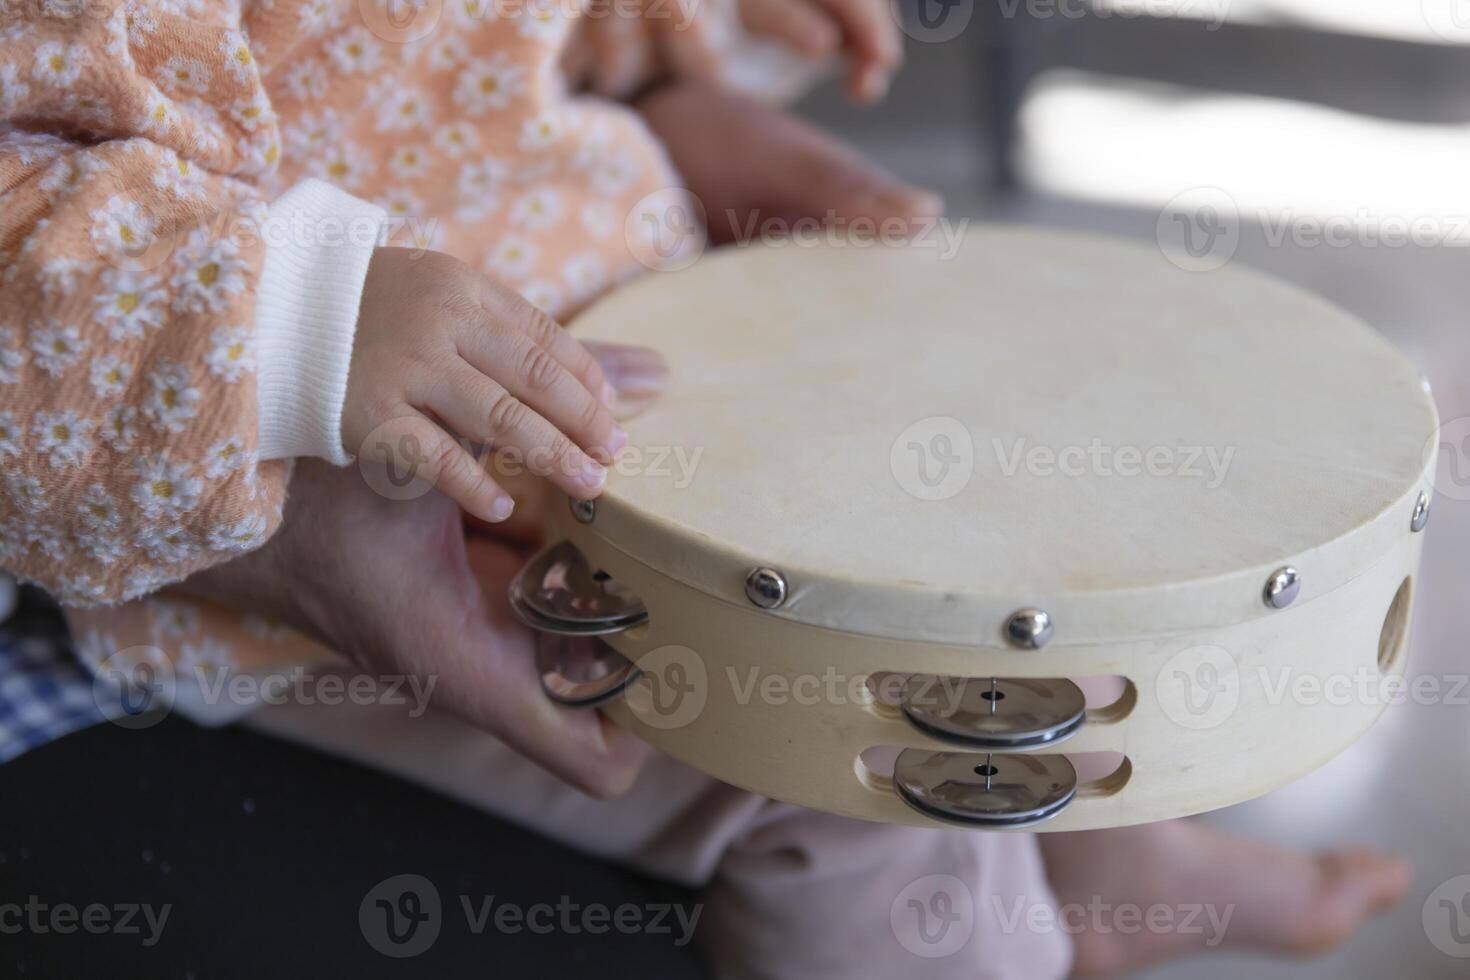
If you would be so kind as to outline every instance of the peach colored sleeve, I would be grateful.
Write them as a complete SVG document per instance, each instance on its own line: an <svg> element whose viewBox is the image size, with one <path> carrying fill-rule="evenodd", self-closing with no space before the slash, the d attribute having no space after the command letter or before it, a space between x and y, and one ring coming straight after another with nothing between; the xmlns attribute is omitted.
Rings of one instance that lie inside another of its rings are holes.
<svg viewBox="0 0 1470 980"><path fill-rule="evenodd" d="M277 127L234 4L193 4L187 15L148 4L119 5L109 13L90 5L34 2L0 6L0 328L0 565L76 606L130 599L261 544L279 524L289 463L259 460L253 303L265 249L250 229L265 207L254 181L274 168Z"/></svg>

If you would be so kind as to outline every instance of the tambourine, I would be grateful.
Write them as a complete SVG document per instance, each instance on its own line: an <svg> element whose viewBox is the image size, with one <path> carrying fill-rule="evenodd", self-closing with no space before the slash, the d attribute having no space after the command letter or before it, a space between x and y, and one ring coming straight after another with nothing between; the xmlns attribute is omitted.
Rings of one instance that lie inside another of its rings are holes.
<svg viewBox="0 0 1470 980"><path fill-rule="evenodd" d="M928 247L754 245L708 254L683 272L652 274L594 306L575 324L582 337L654 347L670 360L672 385L653 409L635 421L601 498L552 507L547 548L512 586L512 606L538 632L545 693L567 706L595 706L663 751L721 780L769 797L856 818L919 825L1078 830L1161 820L1241 802L1308 773L1360 737L1392 699L1383 692L1402 675L1414 582L1430 500L1436 414L1426 386L1406 359L1357 319L1300 290L1235 266L1204 274L1180 269L1156 248L1075 234L997 228L968 233L954 254ZM1099 705L1088 691L1122 692Z"/></svg>

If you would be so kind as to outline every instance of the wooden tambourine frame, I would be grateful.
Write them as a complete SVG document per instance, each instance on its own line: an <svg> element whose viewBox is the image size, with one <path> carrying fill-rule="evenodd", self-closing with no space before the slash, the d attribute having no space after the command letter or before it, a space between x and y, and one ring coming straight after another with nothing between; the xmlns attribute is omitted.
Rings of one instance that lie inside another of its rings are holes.
<svg viewBox="0 0 1470 980"><path fill-rule="evenodd" d="M722 329L704 341L675 328L697 296L732 306L720 314L777 357L800 357L802 331L841 345L829 311L801 302L813 282L861 295L841 307L857 348L882 368L904 355L871 319L892 315L874 281L922 291L940 315L981 294L1005 315L976 346L967 320L932 327L972 357L1024 365L1040 344L1076 389L1119 414L1097 422L1082 408L1074 438L1107 426L1123 440L1159 431L1155 411L1238 442L1250 456L1224 497L1205 505L1216 524L1195 532L1188 523L1198 500L1176 486L1120 489L1118 483L1008 484L1004 493L913 508L862 457L845 475L875 512L1012 529L989 537L1002 568L967 568L926 525L913 530L938 555L932 579L843 539L805 533L833 513L811 510L797 491L753 504L744 474L759 471L755 493L779 480L781 454L845 437L847 417L772 379L776 407L755 405L752 424L770 426L771 447L710 437L728 464L687 493L615 477L603 499L554 507L547 539L572 558L551 576L524 575L511 597L526 622L602 650L602 674L584 684L563 677L565 643L542 665L549 695L567 704L593 705L667 754L733 785L780 800L860 819L910 825L1070 831L1159 821L1243 802L1314 770L1361 736L1395 697L1405 651L1433 476L1436 417L1426 390L1404 358L1355 320L1299 292L1243 270L1193 280L1152 250L1079 236L1000 230L975 235L954 267L908 254L775 256L765 250L719 258L681 283L643 281L592 310L591 336L670 349L675 377L728 375L709 392L682 390L630 429L632 441L688 438L743 410L740 387L764 384L766 366ZM865 453L935 400L966 409L967 378L940 352L910 369L903 392L866 404L846 351L831 369L831 390L849 401ZM975 705L1032 689L1059 690L1078 707L1041 725L1029 742L998 746L974 738ZM1021 540L1049 540L1032 523L1060 519L1079 537L1095 528L1058 504L1097 502L1149 559L1089 544L1056 573ZM972 414L999 428L1052 424L1044 402L1025 384L1014 389L1022 408L977 395ZM966 699L928 713L871 679L939 678ZM1197 373L1158 407L1158 366L1118 356L1129 343ZM1082 708L1068 679L1107 678L1123 692L1112 704ZM761 321L760 291L795 326L785 332ZM874 528L876 550L903 548L906 528ZM1018 335L1031 311L1059 322L1052 334ZM1128 317L1178 321L1137 342ZM1138 379L1092 389L1093 365ZM1233 536L1217 526L1236 512L1263 515ZM1297 397L1302 433L1272 428ZM794 483L820 489L809 460L793 461ZM1112 305L1093 333L1076 329L1075 318ZM1210 370L1240 378L1238 409L1225 396L1234 390ZM876 760L901 750L894 774ZM1134 507L1161 507L1157 524ZM1258 400L1282 389L1280 407Z"/></svg>
<svg viewBox="0 0 1470 980"><path fill-rule="evenodd" d="M860 685L851 701L849 679L895 671L973 678L1122 677L1128 683L1120 700L1090 713L1080 733L1043 753L1114 753L1118 758L1112 773L1078 784L1075 801L1032 830L1071 831L1145 823L1207 811L1256 797L1313 771L1359 738L1376 720L1390 699L1327 691L1335 683L1403 676L1409 617L1423 536L1409 530L1418 492L1393 508L1401 517L1401 542L1374 567L1326 595L1229 628L1106 645L1010 650L904 643L794 624L753 606L716 599L639 562L563 511L550 530L553 540L567 540L648 605L648 624L607 639L623 656L646 667L624 696L602 706L609 717L665 753L733 785L777 799L854 818L922 826L942 823L904 804L885 775L869 772L863 752L885 746L971 754L980 765L986 755L926 735ZM1234 678L1220 677L1219 651L1241 651ZM751 672L779 694L768 698L750 690ZM799 696L803 680L821 679L820 697ZM826 698L828 671L840 678L841 698ZM1219 685L1209 706L1211 672ZM802 650L800 665L783 653ZM1303 578L1319 569L1303 561ZM662 698L667 716L652 706Z"/></svg>

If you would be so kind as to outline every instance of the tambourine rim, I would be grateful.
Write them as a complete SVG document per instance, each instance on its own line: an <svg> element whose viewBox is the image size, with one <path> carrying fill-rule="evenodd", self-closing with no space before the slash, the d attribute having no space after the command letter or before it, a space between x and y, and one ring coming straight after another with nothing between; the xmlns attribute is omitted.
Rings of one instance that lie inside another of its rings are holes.
<svg viewBox="0 0 1470 980"><path fill-rule="evenodd" d="M805 624L887 638L981 646L1005 647L1001 626L1011 611L1024 606L1044 606L1057 624L1054 646L1089 645L1233 625L1278 612L1261 601L1261 586L1276 569L1289 564L1303 571L1302 604L1353 580L1410 533L1410 513L1418 494L1431 489L1436 459L1429 456L1411 478L1405 472L1398 496L1381 504L1375 515L1307 548L1281 552L1251 565L1163 581L1121 584L972 592L933 582L854 577L852 571L806 567L785 556L759 553L648 509L625 494L616 473L597 502L595 521L584 527L560 514L552 517L567 538L594 535L638 561L728 602L747 603L742 580L752 567L777 566L790 585L788 600L767 613ZM1254 270L1232 268L1219 273L1305 301L1367 335L1390 357L1398 359L1404 377L1417 376L1402 354L1358 318L1310 292ZM1148 251L1137 243L1097 234L995 227L985 234L1065 242L1075 248L1079 239L1115 250ZM653 275L595 306L578 323L598 318L597 310L621 310L636 304L638 291L658 288ZM876 601L890 607L927 607L948 614L942 622L930 615L902 621L864 615ZM1439 426L1433 401L1421 390L1417 395L1426 443ZM763 246L749 246L726 254L701 257L700 263L739 262L739 251L763 251ZM637 442L636 420L628 428Z"/></svg>

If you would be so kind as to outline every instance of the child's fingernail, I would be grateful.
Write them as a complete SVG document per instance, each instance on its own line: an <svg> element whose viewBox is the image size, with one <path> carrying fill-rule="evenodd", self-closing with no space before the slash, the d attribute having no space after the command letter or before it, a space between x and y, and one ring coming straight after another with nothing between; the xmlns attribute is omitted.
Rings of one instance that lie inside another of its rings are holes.
<svg viewBox="0 0 1470 980"><path fill-rule="evenodd" d="M584 487L594 490L600 489L604 485L607 475L607 469L590 458L585 460L577 479Z"/></svg>
<svg viewBox="0 0 1470 980"><path fill-rule="evenodd" d="M614 455L622 449L627 443L628 438L626 432L620 427L615 426L609 436L607 448L609 454Z"/></svg>
<svg viewBox="0 0 1470 980"><path fill-rule="evenodd" d="M495 498L490 507L490 519L497 522L506 520L512 514L515 505L513 499L505 494Z"/></svg>
<svg viewBox="0 0 1470 980"><path fill-rule="evenodd" d="M616 391L612 383L604 379L601 392L601 401L605 407L610 407L615 403L616 397Z"/></svg>

